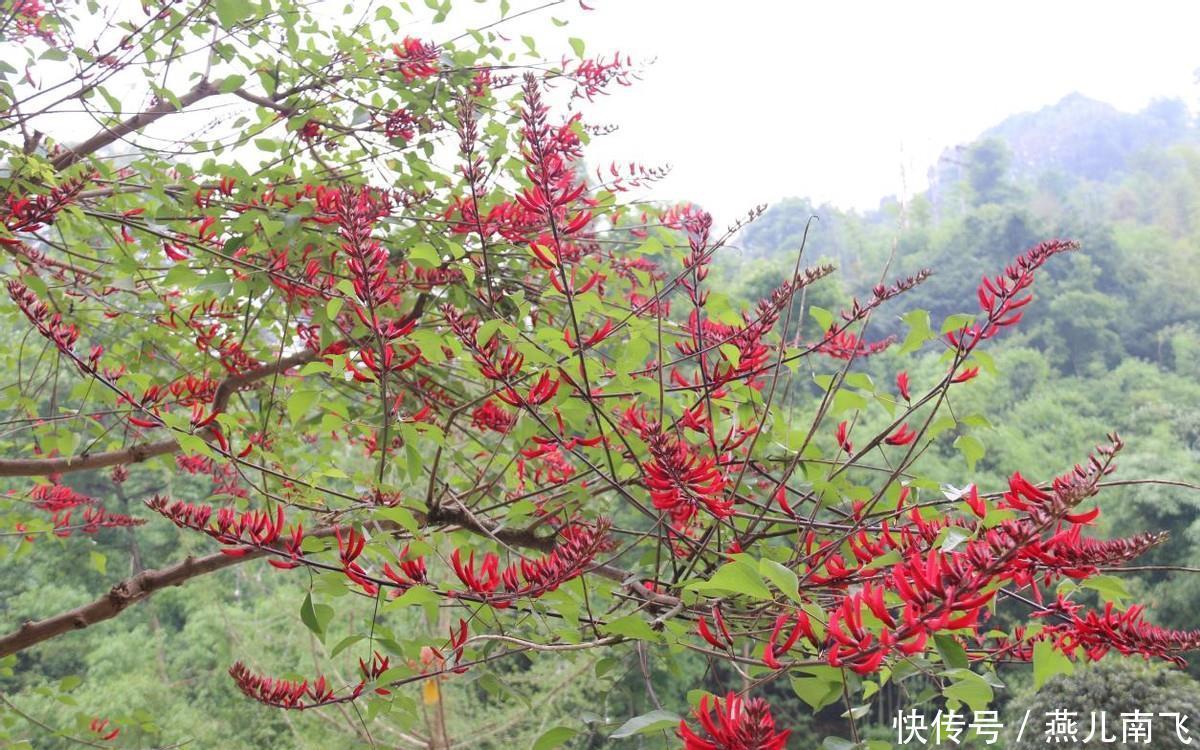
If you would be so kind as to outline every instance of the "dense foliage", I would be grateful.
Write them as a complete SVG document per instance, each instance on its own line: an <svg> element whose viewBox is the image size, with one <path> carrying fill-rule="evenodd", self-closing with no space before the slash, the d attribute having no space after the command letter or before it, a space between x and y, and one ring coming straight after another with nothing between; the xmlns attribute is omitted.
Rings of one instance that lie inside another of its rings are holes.
<svg viewBox="0 0 1200 750"><path fill-rule="evenodd" d="M771 261L729 285L740 223L722 231L700 207L632 205L624 196L662 174L641 164L586 169L584 146L604 129L588 125L578 110L637 76L627 57L587 57L579 39L560 63L546 63L530 36L515 53L494 23L441 42L415 32L402 4L361 13L286 3L182 2L163 8L54 8L21 0L7 3L4 47L28 72L1 62L5 304L0 477L5 622L0 644L4 739L145 747L197 738L226 747L363 743L408 747L584 747L616 742L708 748L777 748L831 728L830 746L886 747L871 712L898 699L980 712L991 706L1012 662L1031 662L1037 679L1116 652L1182 665L1200 632L1157 625L1112 572L1167 543L1152 527L1102 538L1098 498L1112 491L1164 492L1157 475L1187 479L1196 433L1172 462L1126 438L1174 430L1178 420L1115 416L1150 381L1192 398L1195 383L1162 371L1197 361L1188 308L1131 316L1114 306L1181 279L1123 272L1134 256L1093 213L1037 215L1024 186L1008 179L1005 148L987 140L974 149L956 213L928 198L900 210L896 242L880 242L883 220L843 216L813 230L806 214L769 213L742 235ZM805 243L825 231L876 249L828 254ZM71 130L79 107L99 121L90 138ZM1118 453L1151 472L1112 477ZM829 707L840 720L815 728L812 714ZM451 8L430 1L436 30ZM1161 240L1192 248L1190 233Z"/></svg>

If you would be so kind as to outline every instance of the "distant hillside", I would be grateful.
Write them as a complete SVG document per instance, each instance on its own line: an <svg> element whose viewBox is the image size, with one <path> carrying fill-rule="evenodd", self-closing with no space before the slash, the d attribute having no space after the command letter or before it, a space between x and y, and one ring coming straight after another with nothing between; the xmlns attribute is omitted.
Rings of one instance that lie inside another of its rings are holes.
<svg viewBox="0 0 1200 750"><path fill-rule="evenodd" d="M1137 113L1125 113L1110 105L1076 93L1040 110L1013 115L983 132L976 141L946 149L930 172L930 188L910 201L907 221L917 225L934 225L988 204L1028 208L1030 197L1041 193L1063 199L1069 196L1096 196L1099 185L1114 189L1132 175L1141 175L1136 195L1153 195L1191 168L1164 154L1177 145L1200 146L1200 129L1181 100L1159 100ZM808 257L834 260L852 285L863 281L858 272L880 268L895 231L900 206L894 197L886 197L873 212L844 211L830 205L817 205L805 198L790 198L773 205L763 216L740 233L737 241L741 252L729 262L734 265L791 258L800 245L809 217L819 217L806 249ZM1144 223L1173 227L1172 235L1179 235L1179 227L1191 226L1194 209L1188 198L1173 195L1168 188L1164 196L1139 206ZM1178 216L1170 220L1158 215L1173 209ZM1154 168L1146 160L1161 162Z"/></svg>
<svg viewBox="0 0 1200 750"><path fill-rule="evenodd" d="M1108 104L1074 93L1053 104L1037 111L1013 115L981 134L979 140L996 139L1004 142L1011 156L1009 177L1020 181L1035 180L1050 172L1076 180L1108 181L1126 170L1131 157L1143 151L1159 149L1176 144L1200 142L1200 131L1181 100L1158 100L1137 113L1125 113ZM966 147L958 146L944 151L930 173L930 197L936 206L949 189L964 178L965 168L962 156Z"/></svg>

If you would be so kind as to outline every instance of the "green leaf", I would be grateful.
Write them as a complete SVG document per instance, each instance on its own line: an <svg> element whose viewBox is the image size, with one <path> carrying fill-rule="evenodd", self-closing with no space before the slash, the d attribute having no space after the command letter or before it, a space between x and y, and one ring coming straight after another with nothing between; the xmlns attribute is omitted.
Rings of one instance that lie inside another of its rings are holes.
<svg viewBox="0 0 1200 750"><path fill-rule="evenodd" d="M325 629L335 613L333 608L327 605L312 603L311 594L307 593L300 612L302 623L324 643L325 637Z"/></svg>
<svg viewBox="0 0 1200 750"><path fill-rule="evenodd" d="M583 58L585 53L585 42L581 39L572 37L567 40L577 57Z"/></svg>
<svg viewBox="0 0 1200 750"><path fill-rule="evenodd" d="M441 255L433 246L426 243L422 243L413 246L409 251L408 260L418 266L430 269L437 268L441 265L442 261Z"/></svg>
<svg viewBox="0 0 1200 750"><path fill-rule="evenodd" d="M688 705L693 708L697 708L701 700L705 698L709 699L710 702L718 697L707 690L699 689L689 690L686 696Z"/></svg>
<svg viewBox="0 0 1200 750"><path fill-rule="evenodd" d="M356 634L344 638L334 647L330 653L331 658L335 657L343 651L358 642L363 640L364 636L360 634Z"/></svg>
<svg viewBox="0 0 1200 750"><path fill-rule="evenodd" d="M723 565L709 580L690 584L685 588L703 592L712 591L720 591L746 595L757 599L768 600L773 598L762 577L756 569L751 565L739 560Z"/></svg>
<svg viewBox="0 0 1200 750"><path fill-rule="evenodd" d="M974 316L970 314L955 314L947 317L943 323L941 329L941 333L945 334L953 331L957 331L971 324L974 320Z"/></svg>
<svg viewBox="0 0 1200 750"><path fill-rule="evenodd" d="M811 676L793 678L791 682L794 692L815 711L840 700L843 693L843 678L840 670L830 667L806 667L803 671Z"/></svg>
<svg viewBox="0 0 1200 750"><path fill-rule="evenodd" d="M868 404L868 400L865 396L843 388L838 390L833 399L832 414L839 415L848 411L864 409Z"/></svg>
<svg viewBox="0 0 1200 750"><path fill-rule="evenodd" d="M294 424L298 424L302 418L316 402L320 395L318 391L302 390L297 390L288 398L287 405L287 409L289 420Z"/></svg>
<svg viewBox="0 0 1200 750"><path fill-rule="evenodd" d="M617 635L638 640L656 641L660 639L660 634L653 630L643 618L635 614L630 614L612 621L601 628L604 632L611 635Z"/></svg>
<svg viewBox="0 0 1200 750"><path fill-rule="evenodd" d="M326 306L326 315L329 320L335 320L343 305L344 299L340 297L331 297Z"/></svg>
<svg viewBox="0 0 1200 750"><path fill-rule="evenodd" d="M944 432L957 426L956 420L949 414L940 416L932 422L926 432L926 437L931 440Z"/></svg>
<svg viewBox="0 0 1200 750"><path fill-rule="evenodd" d="M411 534L415 534L419 528L419 524L413 514L405 508L399 506L381 508L375 511L374 515L381 519L393 521L398 524Z"/></svg>
<svg viewBox="0 0 1200 750"><path fill-rule="evenodd" d="M1035 643L1033 650L1033 665L1035 689L1039 689L1051 678L1058 675L1071 675L1074 670L1074 665L1066 655L1056 649L1051 641L1043 640Z"/></svg>
<svg viewBox="0 0 1200 750"><path fill-rule="evenodd" d="M432 590L425 586L412 586L388 605L388 609L392 609L401 608L413 605L432 605L437 606L440 602L440 598Z"/></svg>
<svg viewBox="0 0 1200 750"><path fill-rule="evenodd" d="M957 700L969 706L973 712L978 712L986 709L994 697L993 687L980 675L966 668L947 670L944 674L952 679L952 683L943 689L943 693L948 699Z"/></svg>
<svg viewBox="0 0 1200 750"><path fill-rule="evenodd" d="M597 678L602 677L609 672L620 666L621 660L614 657L603 657L595 663L594 671Z"/></svg>
<svg viewBox="0 0 1200 750"><path fill-rule="evenodd" d="M833 324L833 313L826 309L816 306L809 307L809 314L818 325L823 333L829 330Z"/></svg>
<svg viewBox="0 0 1200 750"><path fill-rule="evenodd" d="M724 358L728 360L736 369L740 363L740 351L737 346L730 344L721 344L719 349Z"/></svg>
<svg viewBox="0 0 1200 750"><path fill-rule="evenodd" d="M1127 589L1123 580L1111 575L1097 575L1081 582L1082 587L1097 591L1104 602L1112 602L1117 608L1124 608L1125 601L1132 596Z"/></svg>
<svg viewBox="0 0 1200 750"><path fill-rule="evenodd" d="M610 739L624 738L671 728L678 726L681 717L673 713L662 710L656 710L630 719L610 735Z"/></svg>
<svg viewBox="0 0 1200 750"><path fill-rule="evenodd" d="M759 564L759 573L778 588L784 595L796 602L801 602L798 590L799 583L797 575L794 571L775 561L768 559L762 559Z"/></svg>
<svg viewBox="0 0 1200 750"><path fill-rule="evenodd" d="M957 548L965 541L971 537L966 531L959 527L946 527L940 535L941 537L940 549L944 552L952 552Z"/></svg>
<svg viewBox="0 0 1200 750"><path fill-rule="evenodd" d="M944 664L948 667L966 669L970 663L964 648L953 636L938 633L934 637L935 644Z"/></svg>
<svg viewBox="0 0 1200 750"><path fill-rule="evenodd" d="M553 750L559 747L569 739L579 734L579 731L573 728L564 726L556 726L543 733L532 745L532 750Z"/></svg>
<svg viewBox="0 0 1200 750"><path fill-rule="evenodd" d="M253 8L247 0L216 0L216 10L219 23L223 28L228 29L247 18L253 13Z"/></svg>
<svg viewBox="0 0 1200 750"><path fill-rule="evenodd" d="M245 83L245 76L239 75L230 75L222 80L219 85L219 91L223 93L227 93L235 91Z"/></svg>
<svg viewBox="0 0 1200 750"><path fill-rule="evenodd" d="M962 435L957 438L954 444L963 455L968 465L969 471L974 471L977 461L985 455L985 449L983 443L976 437L969 435Z"/></svg>
<svg viewBox="0 0 1200 750"><path fill-rule="evenodd" d="M930 316L927 310L913 310L902 316L902 320L909 326L909 331L899 350L901 354L909 353L918 350L928 340L934 337L930 322Z"/></svg>
<svg viewBox="0 0 1200 750"><path fill-rule="evenodd" d="M92 569L103 575L106 573L106 557L102 552L94 551L90 551L89 560L89 564Z"/></svg>

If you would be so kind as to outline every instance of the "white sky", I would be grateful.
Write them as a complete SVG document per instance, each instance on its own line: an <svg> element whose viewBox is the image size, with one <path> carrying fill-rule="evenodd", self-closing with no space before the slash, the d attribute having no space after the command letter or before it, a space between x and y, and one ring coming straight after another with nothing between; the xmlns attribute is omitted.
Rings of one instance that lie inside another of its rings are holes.
<svg viewBox="0 0 1200 750"><path fill-rule="evenodd" d="M619 88L584 111L587 122L619 124L618 132L594 140L587 156L593 168L614 160L673 165L672 174L648 195L659 200L692 200L711 210L722 227L757 204L797 195L845 207L872 209L884 195L916 193L926 187L926 173L943 148L969 141L1006 116L1052 104L1074 90L1132 112L1158 97L1181 97L1194 113L1200 110L1200 2L1189 0L1039 0L870 0L584 0L596 10L583 13L573 0L496 27L519 50L519 34L533 34L542 55L552 60L569 53L566 36L584 38L589 56L623 52L638 60L655 59L632 89ZM482 5L458 0L446 26L417 30L435 41L498 18L497 0ZM362 6L332 0L330 12L360 15ZM545 4L543 0L511 0L513 14ZM420 1L410 0L418 18L429 13ZM549 18L568 18L569 26L556 30Z"/></svg>
<svg viewBox="0 0 1200 750"><path fill-rule="evenodd" d="M595 163L618 159L673 164L673 175L654 190L655 198L694 200L711 209L722 225L756 204L796 194L846 207L875 208L881 195L901 193L903 167L910 194L925 187L926 171L943 147L968 141L1009 114L1041 108L1075 91L1133 112L1157 97L1180 97L1196 112L1199 92L1194 73L1200 66L1200 4L1187 1L1095 2L1006 0L1002 2L789 2L782 0L590 0L591 13L572 13L566 32L586 39L588 55L614 50L657 59L634 89L621 89L592 109L592 121L619 123L620 132L595 141L589 159Z"/></svg>

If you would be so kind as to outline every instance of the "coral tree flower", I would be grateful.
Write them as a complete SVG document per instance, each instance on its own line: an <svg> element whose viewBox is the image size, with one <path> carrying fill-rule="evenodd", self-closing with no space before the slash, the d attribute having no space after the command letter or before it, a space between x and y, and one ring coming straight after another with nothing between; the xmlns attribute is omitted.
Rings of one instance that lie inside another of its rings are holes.
<svg viewBox="0 0 1200 750"><path fill-rule="evenodd" d="M745 699L730 691L724 700L714 698L710 707L709 696L702 697L694 715L702 730L703 736L690 729L686 721L681 721L678 734L684 741L684 750L784 750L790 730L777 731L769 704L762 698Z"/></svg>

